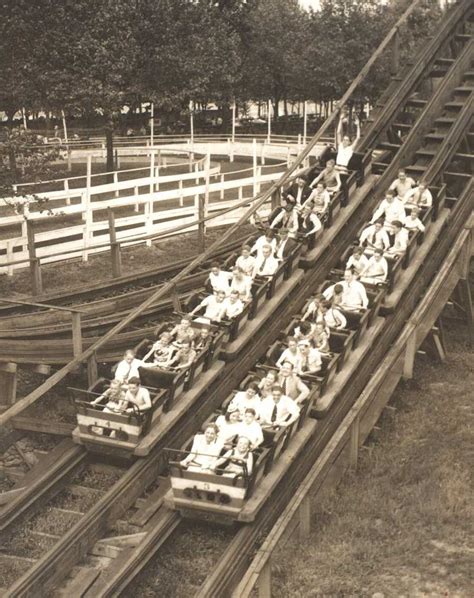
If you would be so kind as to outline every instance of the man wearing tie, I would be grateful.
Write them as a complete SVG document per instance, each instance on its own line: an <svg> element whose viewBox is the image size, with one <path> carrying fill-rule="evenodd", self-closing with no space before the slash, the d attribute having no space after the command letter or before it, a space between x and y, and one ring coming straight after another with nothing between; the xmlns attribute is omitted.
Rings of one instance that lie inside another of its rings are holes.
<svg viewBox="0 0 474 598"><path fill-rule="evenodd" d="M371 253L377 248L386 251L390 246L390 240L388 234L383 225L384 223L383 219L382 219L375 222L363 230L359 239L360 245L366 247L366 252Z"/></svg>
<svg viewBox="0 0 474 598"><path fill-rule="evenodd" d="M311 347L311 346L308 340L303 340L298 343L299 357L297 361L296 369L299 374L315 374L321 371L322 361L320 350Z"/></svg>
<svg viewBox="0 0 474 598"><path fill-rule="evenodd" d="M310 390L294 371L294 365L287 361L282 364L277 380L277 384L282 388L284 395L288 396L299 404L307 398L310 392Z"/></svg>
<svg viewBox="0 0 474 598"><path fill-rule="evenodd" d="M265 245L262 247L262 251L261 255L256 258L256 260L252 276L253 279L257 276L264 277L262 276L270 277L274 275L278 268L279 264L278 260L272 255L272 247L269 245Z"/></svg>
<svg viewBox="0 0 474 598"><path fill-rule="evenodd" d="M296 244L294 240L289 237L289 231L285 228L280 229L274 256L281 261L288 257L288 256L294 248Z"/></svg>
<svg viewBox="0 0 474 598"><path fill-rule="evenodd" d="M283 394L283 389L277 384L272 387L271 395L262 400L259 411L260 422L263 428L271 428L276 429L282 427L286 427L292 424L299 416L300 410L297 404L289 397Z"/></svg>

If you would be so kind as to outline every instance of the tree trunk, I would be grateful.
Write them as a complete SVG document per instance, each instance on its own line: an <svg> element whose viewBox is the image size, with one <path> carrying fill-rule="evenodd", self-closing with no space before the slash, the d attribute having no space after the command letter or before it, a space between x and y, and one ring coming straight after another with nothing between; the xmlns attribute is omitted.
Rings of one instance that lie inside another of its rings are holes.
<svg viewBox="0 0 474 598"><path fill-rule="evenodd" d="M273 115L273 119L276 120L278 119L279 115L279 110L280 96L276 95L275 94L274 102Z"/></svg>
<svg viewBox="0 0 474 598"><path fill-rule="evenodd" d="M288 117L288 103L286 98L283 100L284 104L284 113L285 117Z"/></svg>
<svg viewBox="0 0 474 598"><path fill-rule="evenodd" d="M114 125L113 121L112 116L109 116L107 122L105 129L106 147L106 171L111 173L114 169L114 150L113 141Z"/></svg>

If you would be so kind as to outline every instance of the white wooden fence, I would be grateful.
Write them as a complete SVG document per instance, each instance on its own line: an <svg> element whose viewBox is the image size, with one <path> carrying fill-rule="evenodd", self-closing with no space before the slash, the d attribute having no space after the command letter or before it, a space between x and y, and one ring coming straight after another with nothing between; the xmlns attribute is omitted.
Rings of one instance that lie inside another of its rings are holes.
<svg viewBox="0 0 474 598"><path fill-rule="evenodd" d="M36 203L30 204L28 218L36 222L54 221L55 215L64 222L81 216L82 223L69 226L57 227L35 234L36 256L44 263L80 257L86 262L89 255L108 249L110 245L109 223L106 212L109 208L114 211L117 241L123 244L152 243L150 236L162 233L177 225L191 224L187 231L197 230L199 196L209 198L205 210L206 215L227 208L246 199L250 200L265 187L278 179L285 169L286 163L279 166L254 166L243 171L222 173L219 165L211 166L210 158L206 157L203 166L197 163L195 172L160 176L151 160L149 177L89 186L83 188L63 190L43 194L51 203L48 211L40 212ZM27 267L29 263L28 243L25 217L20 215L2 217L1 224L6 226L21 225L22 235L0 241L0 270L12 275L15 269ZM220 226L237 221L247 207L243 206L238 209L209 221L206 226ZM165 184L176 183L172 189L159 190ZM130 191L124 196L118 196L123 191ZM102 199L105 193L113 198ZM99 220L93 220L97 212Z"/></svg>

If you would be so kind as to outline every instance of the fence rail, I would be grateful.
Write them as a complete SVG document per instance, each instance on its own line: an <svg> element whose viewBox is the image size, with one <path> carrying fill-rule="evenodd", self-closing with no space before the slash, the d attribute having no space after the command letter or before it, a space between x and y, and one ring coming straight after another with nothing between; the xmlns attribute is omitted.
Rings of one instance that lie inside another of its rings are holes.
<svg viewBox="0 0 474 598"><path fill-rule="evenodd" d="M152 235L165 235L175 223L182 226L179 232L197 230L199 217L199 201L204 201L204 214L211 215L241 203L242 207L231 212L217 216L208 222L208 226L215 227L233 223L238 220L254 196L281 176L284 170L282 163L277 170L274 166L263 166L225 173L221 172L220 166L211 167L209 156L202 169L191 173L161 177L156 175L145 178L70 190L66 194L63 190L47 195L61 204L51 209L52 215L47 212L29 212L35 221L46 221L56 214L64 218L82 217L83 223L34 233L35 255L43 264L81 257L85 262L91 254L107 250L114 241L122 246L141 243L151 244ZM28 245L28 226L23 216L18 215L2 218L2 225L22 224L21 236L0 241L0 253L6 257L1 269L11 276L15 269L25 267L30 263L31 249ZM104 211L114 210L115 236L113 240L108 217L104 217ZM110 199L99 199L105 194L117 194L132 187L133 193L129 195ZM176 182L176 187L161 191L160 186ZM70 205L65 204L66 199L79 201ZM138 193L139 188L147 187L147 192ZM184 181L194 183L187 187L183 185ZM95 213L99 214L100 220L94 221ZM124 209L128 214L120 216Z"/></svg>

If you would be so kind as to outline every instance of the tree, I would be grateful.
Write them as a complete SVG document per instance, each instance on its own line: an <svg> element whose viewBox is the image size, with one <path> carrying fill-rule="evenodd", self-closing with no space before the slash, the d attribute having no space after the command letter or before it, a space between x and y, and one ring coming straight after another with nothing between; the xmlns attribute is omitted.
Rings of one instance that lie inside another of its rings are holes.
<svg viewBox="0 0 474 598"><path fill-rule="evenodd" d="M256 100L265 100L270 97L273 101L275 118L279 116L279 101L301 97L304 86L305 71L302 58L307 40L308 13L301 8L298 0L258 0L249 8L248 15L247 50L244 60L244 68L243 87L247 97Z"/></svg>
<svg viewBox="0 0 474 598"><path fill-rule="evenodd" d="M41 209L47 209L48 199L39 197L30 193L28 189L19 191L16 186L22 183L35 183L52 177L58 174L51 169L51 164L60 158L60 151L58 146L40 144L37 135L20 127L7 132L5 137L0 144L0 196L20 214L28 214L28 202L32 200L38 203Z"/></svg>

